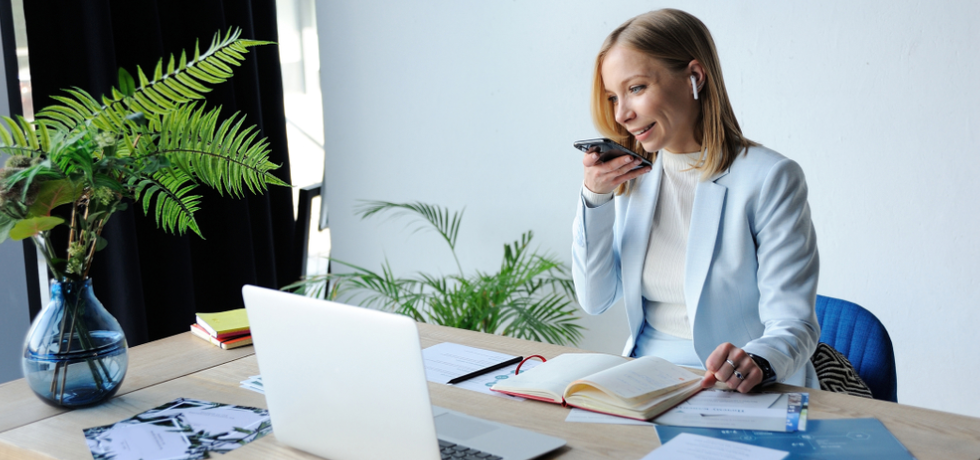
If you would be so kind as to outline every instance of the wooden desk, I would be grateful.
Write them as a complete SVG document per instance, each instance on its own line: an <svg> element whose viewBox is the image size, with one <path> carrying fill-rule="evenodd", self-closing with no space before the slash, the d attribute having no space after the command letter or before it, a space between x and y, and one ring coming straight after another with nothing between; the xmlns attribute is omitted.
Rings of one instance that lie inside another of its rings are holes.
<svg viewBox="0 0 980 460"><path fill-rule="evenodd" d="M225 352L186 333L132 348L129 372L119 394L106 403L96 407L69 411L52 408L33 395L23 380L0 385L0 459L92 459L81 431L85 428L114 423L178 397L184 397L266 408L263 395L238 387L240 380L259 373L252 346ZM564 423L568 410L556 405L528 401L520 402L491 397L466 390L429 383L429 391L434 404L564 438L569 445L545 458L578 459L612 458L639 459L660 444L652 427ZM809 418L814 419L878 417L918 459L977 459L980 455L980 419L890 403L809 390L810 394ZM431 325L419 324L423 347L447 341L518 355L540 354L550 358L562 353L581 350ZM279 444L273 434L220 457L224 459L312 459L319 458ZM798 389L779 385L776 390Z"/></svg>

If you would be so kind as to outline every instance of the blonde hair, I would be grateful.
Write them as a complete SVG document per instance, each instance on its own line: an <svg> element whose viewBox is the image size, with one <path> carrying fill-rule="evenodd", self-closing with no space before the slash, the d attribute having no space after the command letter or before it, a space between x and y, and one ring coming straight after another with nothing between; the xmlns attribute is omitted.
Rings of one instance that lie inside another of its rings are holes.
<svg viewBox="0 0 980 460"><path fill-rule="evenodd" d="M616 122L612 103L608 100L601 74L601 68L605 55L615 45L627 46L657 59L673 72L683 72L692 60L697 60L704 69L705 74L698 101L702 107L694 128L695 139L700 139L701 159L696 167L702 170L702 180L729 169L739 152L756 143L743 136L731 106L724 83L718 55L710 32L700 20L686 12L674 9L661 9L636 16L615 29L605 40L596 58L592 91L591 111L594 124L600 133L640 153L650 161L655 159L656 152L646 152L633 135ZM633 180L617 187L616 194L629 193Z"/></svg>

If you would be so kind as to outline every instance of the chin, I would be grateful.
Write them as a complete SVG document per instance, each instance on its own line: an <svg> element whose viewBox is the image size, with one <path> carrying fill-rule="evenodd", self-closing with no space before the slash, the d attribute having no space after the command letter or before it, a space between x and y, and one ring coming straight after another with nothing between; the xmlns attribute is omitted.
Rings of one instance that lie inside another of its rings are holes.
<svg viewBox="0 0 980 460"><path fill-rule="evenodd" d="M654 141L648 141L646 142L641 142L641 146L643 147L646 152L653 153L663 148L662 143Z"/></svg>

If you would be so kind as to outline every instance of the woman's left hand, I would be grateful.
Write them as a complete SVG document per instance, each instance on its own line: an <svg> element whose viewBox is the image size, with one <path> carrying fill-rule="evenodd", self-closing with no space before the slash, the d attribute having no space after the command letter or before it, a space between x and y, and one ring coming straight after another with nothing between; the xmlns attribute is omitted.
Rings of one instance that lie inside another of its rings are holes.
<svg viewBox="0 0 980 460"><path fill-rule="evenodd" d="M700 385L704 388L712 387L718 381L726 383L729 388L744 393L748 392L763 380L763 372L749 355L743 350L730 343L723 343L716 348L705 362L706 368L705 378Z"/></svg>

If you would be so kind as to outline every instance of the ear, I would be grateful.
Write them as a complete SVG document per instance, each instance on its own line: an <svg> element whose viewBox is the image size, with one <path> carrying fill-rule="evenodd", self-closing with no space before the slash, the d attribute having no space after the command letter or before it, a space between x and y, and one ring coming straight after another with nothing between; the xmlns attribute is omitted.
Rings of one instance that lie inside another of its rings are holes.
<svg viewBox="0 0 980 460"><path fill-rule="evenodd" d="M695 80L697 83L698 87L697 89L699 93L703 89L705 81L705 71L703 67L697 59L690 61L687 67L687 75L691 75L695 76Z"/></svg>

